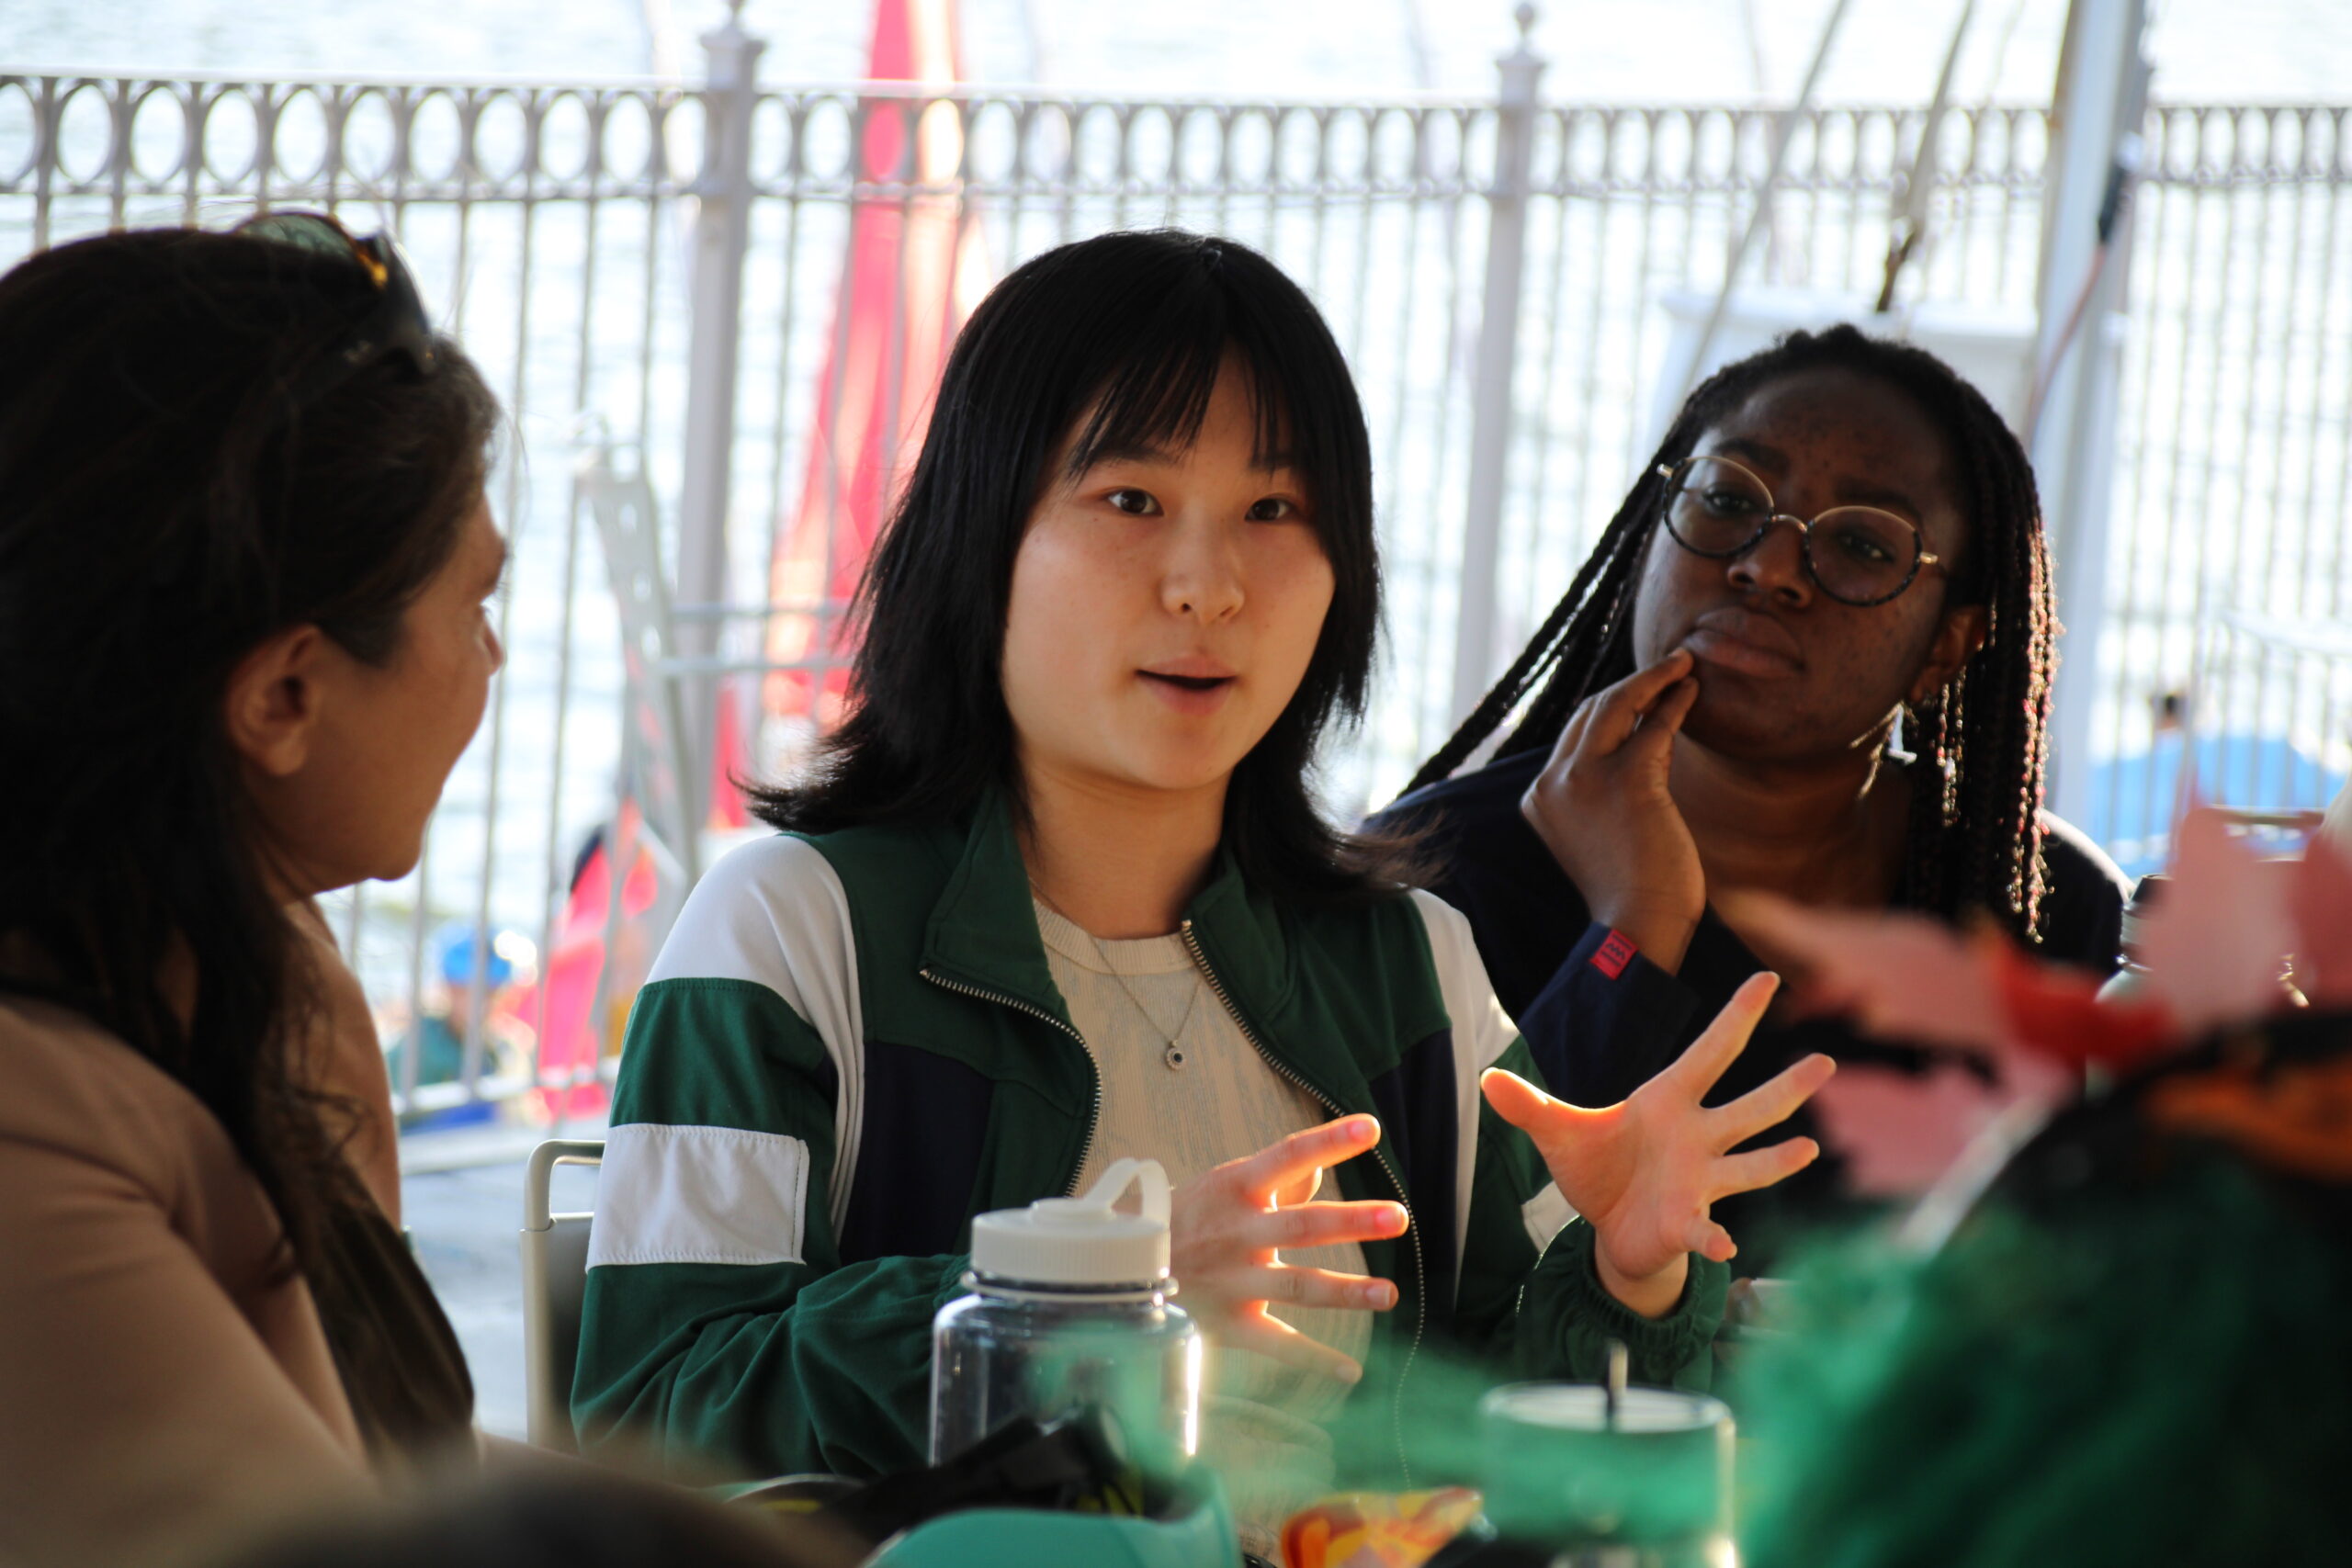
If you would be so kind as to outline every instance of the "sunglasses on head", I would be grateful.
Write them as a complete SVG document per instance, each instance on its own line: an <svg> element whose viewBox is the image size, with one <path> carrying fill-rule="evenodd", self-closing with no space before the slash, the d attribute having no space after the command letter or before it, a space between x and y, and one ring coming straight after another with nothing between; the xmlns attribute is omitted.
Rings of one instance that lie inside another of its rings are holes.
<svg viewBox="0 0 2352 1568"><path fill-rule="evenodd" d="M436 367L437 351L430 321L413 277L391 238L385 232L359 238L333 218L311 211L267 212L235 226L232 233L353 262L365 271L377 288L377 302L332 347L294 380L286 392L290 412L307 408L364 370L390 357L402 357L418 376L430 376Z"/></svg>

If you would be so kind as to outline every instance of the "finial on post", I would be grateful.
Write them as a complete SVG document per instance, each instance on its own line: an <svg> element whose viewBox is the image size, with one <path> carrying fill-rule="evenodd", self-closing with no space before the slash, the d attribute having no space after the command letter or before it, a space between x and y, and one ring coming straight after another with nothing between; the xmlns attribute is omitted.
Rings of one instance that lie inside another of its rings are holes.
<svg viewBox="0 0 2352 1568"><path fill-rule="evenodd" d="M1530 0L1520 0L1513 12L1518 36L1512 50L1496 58L1503 102L1532 107L1534 102L1537 79L1545 62L1533 47L1532 33L1539 17L1539 7Z"/></svg>
<svg viewBox="0 0 2352 1568"><path fill-rule="evenodd" d="M726 0L727 15L724 19L702 36L706 47L733 45L738 46L751 40L743 26L743 15L746 0Z"/></svg>
<svg viewBox="0 0 2352 1568"><path fill-rule="evenodd" d="M755 82L758 58L764 49L764 41L752 37L741 25L745 0L726 0L729 14L723 21L700 36L706 53L706 79L711 89L748 89Z"/></svg>

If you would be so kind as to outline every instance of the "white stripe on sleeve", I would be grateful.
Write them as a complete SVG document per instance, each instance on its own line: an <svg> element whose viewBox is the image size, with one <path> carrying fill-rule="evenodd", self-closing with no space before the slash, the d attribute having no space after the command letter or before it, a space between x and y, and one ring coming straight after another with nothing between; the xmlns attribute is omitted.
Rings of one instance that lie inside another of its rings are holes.
<svg viewBox="0 0 2352 1568"><path fill-rule="evenodd" d="M1417 889L1411 897L1422 916L1443 1001L1451 1023L1457 1086L1456 1265L1466 1242L1482 1097L1477 1079L1518 1039L1518 1031L1493 992L1466 918L1434 894Z"/></svg>
<svg viewBox="0 0 2352 1568"><path fill-rule="evenodd" d="M741 979L772 989L819 1034L833 1064L839 1086L835 1104L835 1153L827 1196L833 1232L838 1236L845 1221L861 1140L865 1069L858 968L850 908L839 874L820 852L801 839L781 834L743 844L712 866L688 897L650 974L649 982L682 978Z"/></svg>
<svg viewBox="0 0 2352 1568"><path fill-rule="evenodd" d="M1522 1219L1539 1254L1547 1247L1558 1231L1577 1216L1577 1212L1566 1199L1555 1183L1548 1183L1521 1207Z"/></svg>
<svg viewBox="0 0 2352 1568"><path fill-rule="evenodd" d="M802 1262L809 1153L806 1141L784 1135L718 1127L639 1123L612 1127L607 1135L590 1241L588 1267L681 1263L756 1265Z"/></svg>

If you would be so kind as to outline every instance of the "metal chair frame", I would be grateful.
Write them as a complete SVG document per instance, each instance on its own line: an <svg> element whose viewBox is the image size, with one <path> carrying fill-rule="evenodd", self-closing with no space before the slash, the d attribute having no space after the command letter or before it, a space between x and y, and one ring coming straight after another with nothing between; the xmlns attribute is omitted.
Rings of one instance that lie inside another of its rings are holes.
<svg viewBox="0 0 2352 1568"><path fill-rule="evenodd" d="M560 1165L601 1166L605 1145L601 1140L550 1140L540 1144L530 1156L526 1171L523 1225L519 1236L523 1287L527 1435L531 1444L567 1454L578 1451L570 1413L570 1393L577 1358L593 1213L550 1213L550 1191L554 1168Z"/></svg>

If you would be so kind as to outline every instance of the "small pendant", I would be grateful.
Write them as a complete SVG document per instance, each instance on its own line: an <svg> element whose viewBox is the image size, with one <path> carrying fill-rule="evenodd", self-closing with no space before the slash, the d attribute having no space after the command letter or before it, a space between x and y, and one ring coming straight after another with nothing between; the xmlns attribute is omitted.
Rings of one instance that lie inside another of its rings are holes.
<svg viewBox="0 0 2352 1568"><path fill-rule="evenodd" d="M1163 1054L1163 1063L1171 1071L1181 1070L1187 1063L1187 1055L1181 1045L1171 1042L1167 1046Z"/></svg>

